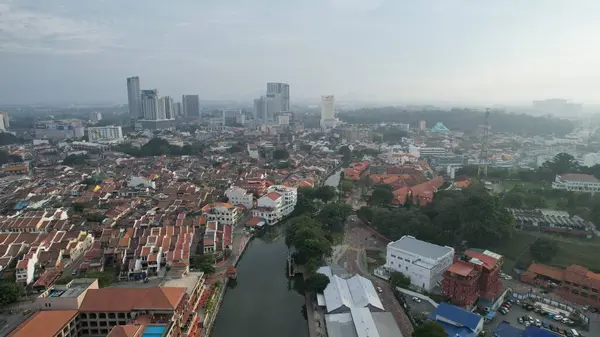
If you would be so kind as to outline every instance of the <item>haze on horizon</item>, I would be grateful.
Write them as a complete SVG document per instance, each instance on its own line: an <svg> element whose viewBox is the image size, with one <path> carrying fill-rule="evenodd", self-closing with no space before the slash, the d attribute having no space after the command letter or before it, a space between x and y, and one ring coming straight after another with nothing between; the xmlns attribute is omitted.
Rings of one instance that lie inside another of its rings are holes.
<svg viewBox="0 0 600 337"><path fill-rule="evenodd" d="M564 98L586 103L599 103L600 73L600 0L507 0L503 1L437 0L402 1L394 0L247 0L213 1L184 0L170 1L147 0L143 2L116 0L0 0L0 104L68 101L79 103L105 101L126 103L126 76L139 76L142 88L158 88L162 95L200 94L201 99L249 100L263 93L267 81L289 82L293 100L317 99L322 93L373 101L496 103L528 103L535 99Z"/></svg>

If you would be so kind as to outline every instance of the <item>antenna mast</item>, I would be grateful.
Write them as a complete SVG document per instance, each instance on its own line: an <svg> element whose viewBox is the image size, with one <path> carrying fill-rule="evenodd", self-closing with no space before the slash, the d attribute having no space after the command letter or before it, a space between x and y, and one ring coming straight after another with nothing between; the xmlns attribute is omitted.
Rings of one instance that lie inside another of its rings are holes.
<svg viewBox="0 0 600 337"><path fill-rule="evenodd" d="M483 177L487 177L488 169L488 149L489 127L489 121L490 109L486 108L485 114L483 136L480 144L481 148L479 158L479 163L478 167L477 178L479 179Z"/></svg>

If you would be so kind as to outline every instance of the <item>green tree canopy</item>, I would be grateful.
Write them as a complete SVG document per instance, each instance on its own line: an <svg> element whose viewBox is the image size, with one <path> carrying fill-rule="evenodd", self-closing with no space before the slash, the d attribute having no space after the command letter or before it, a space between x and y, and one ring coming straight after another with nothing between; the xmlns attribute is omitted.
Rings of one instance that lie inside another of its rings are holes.
<svg viewBox="0 0 600 337"><path fill-rule="evenodd" d="M395 271L391 273L390 277L390 281L393 286L403 288L407 288L410 286L411 282L410 278L404 275L403 273Z"/></svg>
<svg viewBox="0 0 600 337"><path fill-rule="evenodd" d="M308 291L316 293L322 293L330 282L329 278L325 275L318 273L317 273L310 275L305 281L305 290Z"/></svg>
<svg viewBox="0 0 600 337"><path fill-rule="evenodd" d="M304 265L309 274L315 271L319 263L324 256L330 256L332 251L332 243L326 237L323 231L321 223L308 215L302 215L288 220L288 225L286 229L286 246L295 248L296 252L294 256L296 263Z"/></svg>
<svg viewBox="0 0 600 337"><path fill-rule="evenodd" d="M192 256L190 263L192 267L201 271L207 274L212 274L216 271L215 264L215 256L212 254L203 254L197 255Z"/></svg>
<svg viewBox="0 0 600 337"><path fill-rule="evenodd" d="M22 295L23 291L22 287L15 282L6 280L2 280L0 283L0 306L4 306L16 302L21 295Z"/></svg>
<svg viewBox="0 0 600 337"><path fill-rule="evenodd" d="M551 261L559 252L559 248L558 244L554 241L543 238L539 238L529 247L530 253L533 258L538 262L547 263Z"/></svg>
<svg viewBox="0 0 600 337"><path fill-rule="evenodd" d="M443 328L443 327L436 323L431 321L427 321L420 325L415 328L413 332L412 337L449 337Z"/></svg>
<svg viewBox="0 0 600 337"><path fill-rule="evenodd" d="M349 204L341 203L330 203L325 205L318 214L317 218L324 226L328 231L333 232L343 232L345 224L347 217L353 213L352 207Z"/></svg>
<svg viewBox="0 0 600 337"><path fill-rule="evenodd" d="M388 205L392 203L394 196L391 190L387 188L379 187L375 187L369 199L369 204L377 206L378 205Z"/></svg>

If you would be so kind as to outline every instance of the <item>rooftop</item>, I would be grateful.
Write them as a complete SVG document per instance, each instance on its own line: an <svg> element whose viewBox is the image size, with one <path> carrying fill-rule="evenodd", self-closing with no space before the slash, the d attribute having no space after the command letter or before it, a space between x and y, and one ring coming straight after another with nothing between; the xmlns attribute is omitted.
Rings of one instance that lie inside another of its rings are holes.
<svg viewBox="0 0 600 337"><path fill-rule="evenodd" d="M151 288L113 288L91 289L87 292L85 297L80 307L80 312L129 312L138 309L153 309L174 310L182 299L187 288L181 288L153 287ZM119 299L117 302L113 299Z"/></svg>
<svg viewBox="0 0 600 337"><path fill-rule="evenodd" d="M576 173L566 173L559 176L564 180L582 182L598 183L600 181L592 175Z"/></svg>
<svg viewBox="0 0 600 337"><path fill-rule="evenodd" d="M29 319L20 325L7 336L9 337L53 337L60 333L64 326L73 319L74 319L77 314L77 310L56 310L52 311L41 311L36 313Z"/></svg>
<svg viewBox="0 0 600 337"><path fill-rule="evenodd" d="M402 250L416 255L422 256L433 259L439 259L449 253L454 251L454 249L450 247L437 245L424 241L419 240L411 236L406 235L396 241L389 243L387 247L392 247L396 249Z"/></svg>
<svg viewBox="0 0 600 337"><path fill-rule="evenodd" d="M185 288L187 294L191 294L199 280L203 277L204 273L202 272L189 272L186 276L182 277L169 279L161 283L161 287L176 288Z"/></svg>

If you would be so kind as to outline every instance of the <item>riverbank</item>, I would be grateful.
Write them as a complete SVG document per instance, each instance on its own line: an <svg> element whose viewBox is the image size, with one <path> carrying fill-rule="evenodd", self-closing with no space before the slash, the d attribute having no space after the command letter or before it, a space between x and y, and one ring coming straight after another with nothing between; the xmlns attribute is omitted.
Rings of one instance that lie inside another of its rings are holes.
<svg viewBox="0 0 600 337"><path fill-rule="evenodd" d="M209 302L217 296L214 304L214 308L211 309L210 316L208 314L205 316L204 325L201 335L201 337L209 337L216 321L223 300L229 283L229 278L224 276L224 271L221 271L217 280L211 285L216 287L217 283L219 288L217 293L213 294L213 298ZM243 236L238 246L238 251L231 265L236 268L246 249L255 235Z"/></svg>

